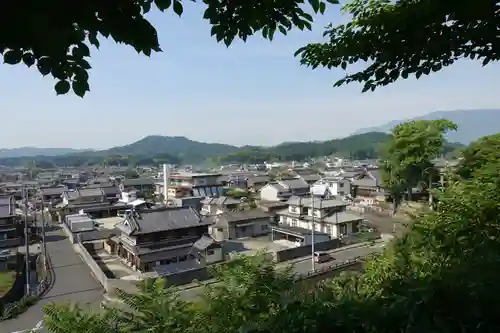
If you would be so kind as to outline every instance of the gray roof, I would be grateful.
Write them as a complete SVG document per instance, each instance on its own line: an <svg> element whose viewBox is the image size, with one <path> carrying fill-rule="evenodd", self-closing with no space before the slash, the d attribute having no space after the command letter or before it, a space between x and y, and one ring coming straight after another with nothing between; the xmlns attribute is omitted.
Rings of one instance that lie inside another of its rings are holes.
<svg viewBox="0 0 500 333"><path fill-rule="evenodd" d="M149 210L131 212L125 216L125 220L115 226L119 229L129 235L133 235L146 234L158 232L188 228L199 226L207 226L213 223L208 220L203 220L199 214L191 207L169 207L169 208Z"/></svg>
<svg viewBox="0 0 500 333"><path fill-rule="evenodd" d="M315 198L314 202L312 197L300 197L294 196L289 198L287 202L289 205L307 207L312 208L314 204L314 208L327 208L340 207L347 206L347 203L340 200L334 199L329 199L321 200Z"/></svg>
<svg viewBox="0 0 500 333"><path fill-rule="evenodd" d="M121 192L119 188L115 186L107 186L105 187L101 187L102 192L107 196L116 195L121 194Z"/></svg>
<svg viewBox="0 0 500 333"><path fill-rule="evenodd" d="M73 200L82 197L92 197L101 196L105 195L101 188L82 188L77 190L71 191L65 191L65 192L68 198L68 200Z"/></svg>
<svg viewBox="0 0 500 333"><path fill-rule="evenodd" d="M124 187L125 186L130 186L149 185L154 185L157 181L157 180L150 178L138 178L136 179L124 179L122 183Z"/></svg>
<svg viewBox="0 0 500 333"><path fill-rule="evenodd" d="M217 222L225 222L229 223L234 222L248 221L258 219L264 218L268 218L271 216L262 210L258 209L253 209L249 210L246 210L230 212L225 212L222 214L218 215L212 218Z"/></svg>
<svg viewBox="0 0 500 333"><path fill-rule="evenodd" d="M220 196L222 197L208 197L202 201L203 204L212 205L222 206L239 204L241 201L237 199L230 197L224 196Z"/></svg>
<svg viewBox="0 0 500 333"><path fill-rule="evenodd" d="M300 175L299 173L300 178L307 182L312 182L317 181L321 179L321 176L318 174L308 174Z"/></svg>
<svg viewBox="0 0 500 333"><path fill-rule="evenodd" d="M193 250L194 249L199 251L203 251L206 250L210 248L219 247L220 249L221 245L218 242L211 237L207 235L203 235L202 237L193 244L193 248L191 251L192 254Z"/></svg>
<svg viewBox="0 0 500 333"><path fill-rule="evenodd" d="M113 182L105 182L101 183L92 183L85 186L85 188L99 188L110 187L114 186Z"/></svg>
<svg viewBox="0 0 500 333"><path fill-rule="evenodd" d="M250 185L257 184L261 184L270 182L270 176L268 175L260 175L258 176L250 176L248 179L248 184L252 184Z"/></svg>
<svg viewBox="0 0 500 333"><path fill-rule="evenodd" d="M288 180L282 180L278 182L281 185L286 188L291 190L304 189L309 189L309 186L306 181L305 181L301 179L292 179Z"/></svg>
<svg viewBox="0 0 500 333"><path fill-rule="evenodd" d="M63 195L61 194L67 190L67 188L65 187L51 187L49 188L44 188L40 190L41 194L45 196L48 195Z"/></svg>

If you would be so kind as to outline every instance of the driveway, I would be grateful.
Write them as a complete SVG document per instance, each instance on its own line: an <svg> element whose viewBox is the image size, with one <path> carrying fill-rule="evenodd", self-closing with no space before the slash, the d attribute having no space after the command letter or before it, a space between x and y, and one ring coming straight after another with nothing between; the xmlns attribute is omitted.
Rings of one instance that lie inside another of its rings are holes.
<svg viewBox="0 0 500 333"><path fill-rule="evenodd" d="M382 251L382 250L386 243L379 241L371 245L354 245L344 248L337 249L332 251L328 251L334 259L324 263L315 263L315 268L316 270L336 264L339 264L347 260L354 259L358 257L361 257ZM296 274L306 274L312 270L312 261L310 256L292 260L288 262L284 262L278 265L292 265L293 269ZM179 287L179 294L182 299L187 300L196 300L203 291L203 287L192 287L183 289Z"/></svg>
<svg viewBox="0 0 500 333"><path fill-rule="evenodd" d="M0 332L4 333L21 332L24 330L35 328L43 318L42 307L49 302L78 302L81 306L90 305L96 305L102 300L103 290L99 283L94 278L91 274L90 269L74 251L66 236L60 227L54 227L54 229L46 233L47 251L52 264L54 277L53 286L43 298L35 305L31 307L24 313L14 319L5 321L0 323ZM42 328L36 331L38 333L44 333L49 332Z"/></svg>

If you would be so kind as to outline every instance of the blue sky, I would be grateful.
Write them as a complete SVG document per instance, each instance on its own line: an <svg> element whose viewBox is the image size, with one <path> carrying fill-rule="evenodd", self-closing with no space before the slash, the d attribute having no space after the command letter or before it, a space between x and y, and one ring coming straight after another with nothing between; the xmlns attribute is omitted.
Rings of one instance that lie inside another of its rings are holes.
<svg viewBox="0 0 500 333"><path fill-rule="evenodd" d="M345 19L340 16L338 7L330 7L325 15L317 18L312 32L295 31L287 36L277 36L272 43L257 36L244 43L238 42L228 49L211 37L209 24L202 19L202 7L188 2L181 20L172 13L154 13L149 17L158 30L164 52L151 57L139 56L133 49L105 41L99 51L92 52L91 91L83 100L74 95L56 96L53 87L54 81L40 76L36 70L18 66L0 65L1 104L4 122L0 134L0 147L8 148L24 146L90 148L103 148L130 143L150 134L185 136L194 140L237 144L276 144L283 141L321 140L346 136L359 128L374 126L395 119L403 119L438 110L500 108L498 85L500 66L496 64L483 68L477 62L463 61L441 72L419 80L409 79L371 93L360 94L360 85L332 88L332 82L342 76L342 71L312 70L300 66L293 54L296 49L310 41L320 40L324 25Z"/></svg>

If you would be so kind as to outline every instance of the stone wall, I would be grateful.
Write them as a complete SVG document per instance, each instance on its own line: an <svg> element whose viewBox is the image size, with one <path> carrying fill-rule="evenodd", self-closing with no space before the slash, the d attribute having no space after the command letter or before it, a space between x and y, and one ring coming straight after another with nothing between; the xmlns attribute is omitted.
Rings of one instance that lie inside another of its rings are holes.
<svg viewBox="0 0 500 333"><path fill-rule="evenodd" d="M276 252L275 257L277 262L282 262L310 255L312 250L311 244L298 247L281 250ZM341 243L339 239L334 239L324 242L314 243L315 251L326 251L335 249L340 247Z"/></svg>

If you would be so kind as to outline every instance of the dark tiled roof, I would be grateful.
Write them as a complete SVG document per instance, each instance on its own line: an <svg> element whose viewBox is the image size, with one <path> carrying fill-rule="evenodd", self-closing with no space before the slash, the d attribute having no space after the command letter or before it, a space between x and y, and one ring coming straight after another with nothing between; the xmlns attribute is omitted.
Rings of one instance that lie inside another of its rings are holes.
<svg viewBox="0 0 500 333"><path fill-rule="evenodd" d="M171 207L163 209L147 210L139 212L130 212L130 214L126 215L125 220L117 225L119 229L130 235L146 234L164 231L180 229L206 225L207 226L213 222L206 220L202 220L201 216L191 207L181 207L169 208Z"/></svg>
<svg viewBox="0 0 500 333"><path fill-rule="evenodd" d="M219 221L223 220L227 222L234 222L247 221L256 219L267 218L271 216L269 214L259 209L251 209L253 210L248 210L229 212L225 212L215 217L214 216L214 220Z"/></svg>
<svg viewBox="0 0 500 333"><path fill-rule="evenodd" d="M150 178L139 178L137 179L124 179L122 183L124 187L125 186L130 186L149 185L154 185L157 181L157 180Z"/></svg>

